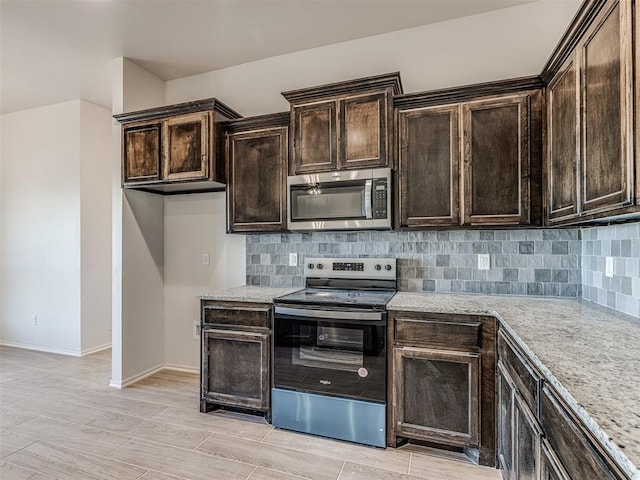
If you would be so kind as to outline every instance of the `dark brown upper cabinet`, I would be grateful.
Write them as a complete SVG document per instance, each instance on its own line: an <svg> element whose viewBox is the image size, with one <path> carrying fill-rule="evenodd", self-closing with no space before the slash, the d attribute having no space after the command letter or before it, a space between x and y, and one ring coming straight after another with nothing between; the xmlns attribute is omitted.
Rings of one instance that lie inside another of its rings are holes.
<svg viewBox="0 0 640 480"><path fill-rule="evenodd" d="M633 0L628 0L586 1L544 69L543 76L548 83L547 94L547 201L546 216L549 224L560 224L584 222L637 212L637 204L640 192L638 181L638 161L635 157L634 139L633 30Z"/></svg>
<svg viewBox="0 0 640 480"><path fill-rule="evenodd" d="M465 225L518 225L541 224L542 208L541 172L542 168L542 82L538 76L400 96L393 100L397 111L399 164L398 223L400 228Z"/></svg>
<svg viewBox="0 0 640 480"><path fill-rule="evenodd" d="M459 166L460 158L459 105L421 108L399 112L398 119L400 148L398 169L399 173L399 209L400 225L405 227L422 226L455 225L460 223L459 210Z"/></svg>
<svg viewBox="0 0 640 480"><path fill-rule="evenodd" d="M237 118L241 116L216 99L212 98L117 115L113 117L122 124L122 185L126 188L134 188L155 193L167 194L222 190L226 184L224 154L224 135L219 123L223 121Z"/></svg>
<svg viewBox="0 0 640 480"><path fill-rule="evenodd" d="M530 127L529 94L500 97L463 104L463 151L464 201L464 223L472 225L517 225L530 223L530 153L529 149Z"/></svg>
<svg viewBox="0 0 640 480"><path fill-rule="evenodd" d="M277 232L286 230L286 183L288 152L288 136L290 116L289 112L279 114L267 115L232 121L225 124L227 168L227 232Z"/></svg>
<svg viewBox="0 0 640 480"><path fill-rule="evenodd" d="M393 154L392 150L394 129L392 96L402 92L400 77L398 73L394 73L281 93L291 103L291 153L289 165L289 175L337 170L386 167L393 167Z"/></svg>

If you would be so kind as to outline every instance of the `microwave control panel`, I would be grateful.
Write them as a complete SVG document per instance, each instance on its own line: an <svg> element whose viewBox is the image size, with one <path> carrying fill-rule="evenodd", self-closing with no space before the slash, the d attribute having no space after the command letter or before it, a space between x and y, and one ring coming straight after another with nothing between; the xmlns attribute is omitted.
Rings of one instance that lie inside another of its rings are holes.
<svg viewBox="0 0 640 480"><path fill-rule="evenodd" d="M388 215L388 187L386 178L377 178L373 180L373 219L386 219Z"/></svg>

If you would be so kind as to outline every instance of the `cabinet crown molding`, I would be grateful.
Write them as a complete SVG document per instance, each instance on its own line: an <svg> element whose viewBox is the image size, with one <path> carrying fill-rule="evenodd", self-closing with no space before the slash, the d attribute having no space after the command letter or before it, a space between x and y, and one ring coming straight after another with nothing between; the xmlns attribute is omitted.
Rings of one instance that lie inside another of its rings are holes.
<svg viewBox="0 0 640 480"><path fill-rule="evenodd" d="M266 127L272 128L275 127L284 126L288 127L290 123L290 111L263 115L232 120L222 123L225 132L230 133L235 133L254 130L257 128Z"/></svg>
<svg viewBox="0 0 640 480"><path fill-rule="evenodd" d="M403 89L399 71L391 73L367 77L311 87L283 92L281 93L291 104L301 103L321 98L351 94L361 92L391 88L394 95L403 94Z"/></svg>
<svg viewBox="0 0 640 480"><path fill-rule="evenodd" d="M216 98L209 98L207 99L196 100L178 104L168 105L126 113L118 114L113 116L119 123L124 124L140 121L159 119L175 115L199 112L204 111L213 111L228 119L233 119L242 118L242 115L232 109Z"/></svg>

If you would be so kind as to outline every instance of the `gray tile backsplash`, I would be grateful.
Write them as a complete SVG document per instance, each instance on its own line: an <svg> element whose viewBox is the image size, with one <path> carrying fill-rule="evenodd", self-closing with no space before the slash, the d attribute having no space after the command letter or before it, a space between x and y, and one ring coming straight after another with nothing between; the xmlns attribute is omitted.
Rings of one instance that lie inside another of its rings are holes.
<svg viewBox="0 0 640 480"><path fill-rule="evenodd" d="M582 237L583 241L582 250L582 297L588 300L640 318L640 222L626 224L587 228L582 229ZM613 267L613 277L606 276L606 258L611 256Z"/></svg>
<svg viewBox="0 0 640 480"><path fill-rule="evenodd" d="M581 249L580 229L473 230L399 232L350 232L346 233L326 232L278 234L251 234L246 237L246 261L247 285L303 286L303 266L306 257L329 256L343 257L376 256L392 256L397 258L399 287L401 291L457 292L470 293L536 295L578 297L582 295ZM477 270L477 254L491 254L491 270ZM289 253L298 253L298 267L289 267Z"/></svg>

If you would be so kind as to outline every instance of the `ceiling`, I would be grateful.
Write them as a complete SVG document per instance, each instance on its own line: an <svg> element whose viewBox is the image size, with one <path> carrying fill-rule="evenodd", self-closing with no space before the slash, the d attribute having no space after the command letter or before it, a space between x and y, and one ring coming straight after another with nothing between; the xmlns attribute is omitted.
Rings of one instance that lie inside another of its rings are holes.
<svg viewBox="0 0 640 480"><path fill-rule="evenodd" d="M163 79L168 80L215 70L278 55L524 4L535 0L0 0L0 111L6 113L80 98L111 108L111 59L126 56Z"/></svg>

